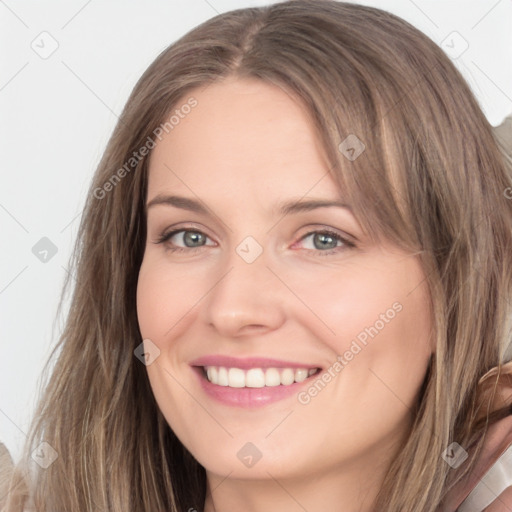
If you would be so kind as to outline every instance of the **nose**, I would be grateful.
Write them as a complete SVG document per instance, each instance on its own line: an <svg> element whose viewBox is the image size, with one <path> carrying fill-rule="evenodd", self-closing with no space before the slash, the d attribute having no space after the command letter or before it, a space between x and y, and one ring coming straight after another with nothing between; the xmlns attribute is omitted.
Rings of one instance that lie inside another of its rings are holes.
<svg viewBox="0 0 512 512"><path fill-rule="evenodd" d="M265 251L260 254L252 261L243 252L244 246L238 248L238 252L234 249L223 263L210 291L202 302L201 313L202 321L217 331L218 337L233 338L255 333L261 335L265 332L279 328L285 321L285 305L287 301L286 296L289 292L270 267Z"/></svg>

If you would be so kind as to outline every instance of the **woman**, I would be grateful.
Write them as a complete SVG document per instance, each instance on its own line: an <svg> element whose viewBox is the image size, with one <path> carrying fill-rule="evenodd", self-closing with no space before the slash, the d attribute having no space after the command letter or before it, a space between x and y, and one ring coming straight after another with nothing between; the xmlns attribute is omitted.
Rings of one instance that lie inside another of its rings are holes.
<svg viewBox="0 0 512 512"><path fill-rule="evenodd" d="M208 20L165 50L144 73L130 97L93 179L76 246L76 284L68 321L58 347L61 351L34 421L25 459L40 463L20 467L11 487L19 488L23 477L31 480L34 510L178 510L265 510L452 511L483 499L478 482L490 468L505 468L503 454L512 441L511 285L512 231L511 175L491 129L463 78L436 44L403 20L378 9L337 2L296 0L263 8L241 9ZM511 507L510 495L499 491L479 508ZM6 508L13 511L21 500L13 489Z"/></svg>

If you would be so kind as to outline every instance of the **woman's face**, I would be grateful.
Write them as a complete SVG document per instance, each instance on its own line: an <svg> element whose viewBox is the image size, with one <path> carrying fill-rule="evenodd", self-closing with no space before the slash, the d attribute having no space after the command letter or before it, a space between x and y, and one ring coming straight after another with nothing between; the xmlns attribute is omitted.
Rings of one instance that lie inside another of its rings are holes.
<svg viewBox="0 0 512 512"><path fill-rule="evenodd" d="M146 367L157 403L173 431L211 476L238 478L298 478L313 474L335 474L342 469L365 476L378 473L378 462L389 460L399 449L432 352L428 290L418 258L392 246L372 244L350 211L350 197L342 198L329 173L329 167L313 127L304 110L281 89L256 80L230 80L193 91L176 108L193 96L198 105L180 111L179 121L158 141L151 155L147 202L147 242L138 280L137 301L138 319L146 350L152 355ZM310 201L339 202L345 206L298 207ZM155 242L175 230L165 243Z"/></svg>

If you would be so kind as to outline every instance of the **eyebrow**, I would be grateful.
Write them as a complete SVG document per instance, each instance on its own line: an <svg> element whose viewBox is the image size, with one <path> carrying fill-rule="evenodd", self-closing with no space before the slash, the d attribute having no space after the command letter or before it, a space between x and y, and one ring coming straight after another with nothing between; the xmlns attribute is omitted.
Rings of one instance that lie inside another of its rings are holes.
<svg viewBox="0 0 512 512"><path fill-rule="evenodd" d="M283 215L311 211L318 208L331 207L343 208L351 211L350 206L340 201L326 200L318 199L316 200L294 200L278 203L274 211ZM209 209L199 201L194 199L181 196L171 195L165 195L159 194L147 204L147 209L157 205L163 205L172 206L194 212L199 214L208 215Z"/></svg>

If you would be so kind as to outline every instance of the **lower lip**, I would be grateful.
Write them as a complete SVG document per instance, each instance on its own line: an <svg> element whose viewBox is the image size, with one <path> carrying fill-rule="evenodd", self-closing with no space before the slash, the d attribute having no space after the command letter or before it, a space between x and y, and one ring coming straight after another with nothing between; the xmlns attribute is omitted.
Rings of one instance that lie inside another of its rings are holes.
<svg viewBox="0 0 512 512"><path fill-rule="evenodd" d="M252 408L261 407L282 400L298 393L300 388L310 384L310 380L318 375L319 372L307 378L303 382L284 385L256 388L234 388L227 386L222 386L211 383L205 376L201 367L193 367L194 372L198 375L199 380L203 390L212 398L226 405L244 408Z"/></svg>

